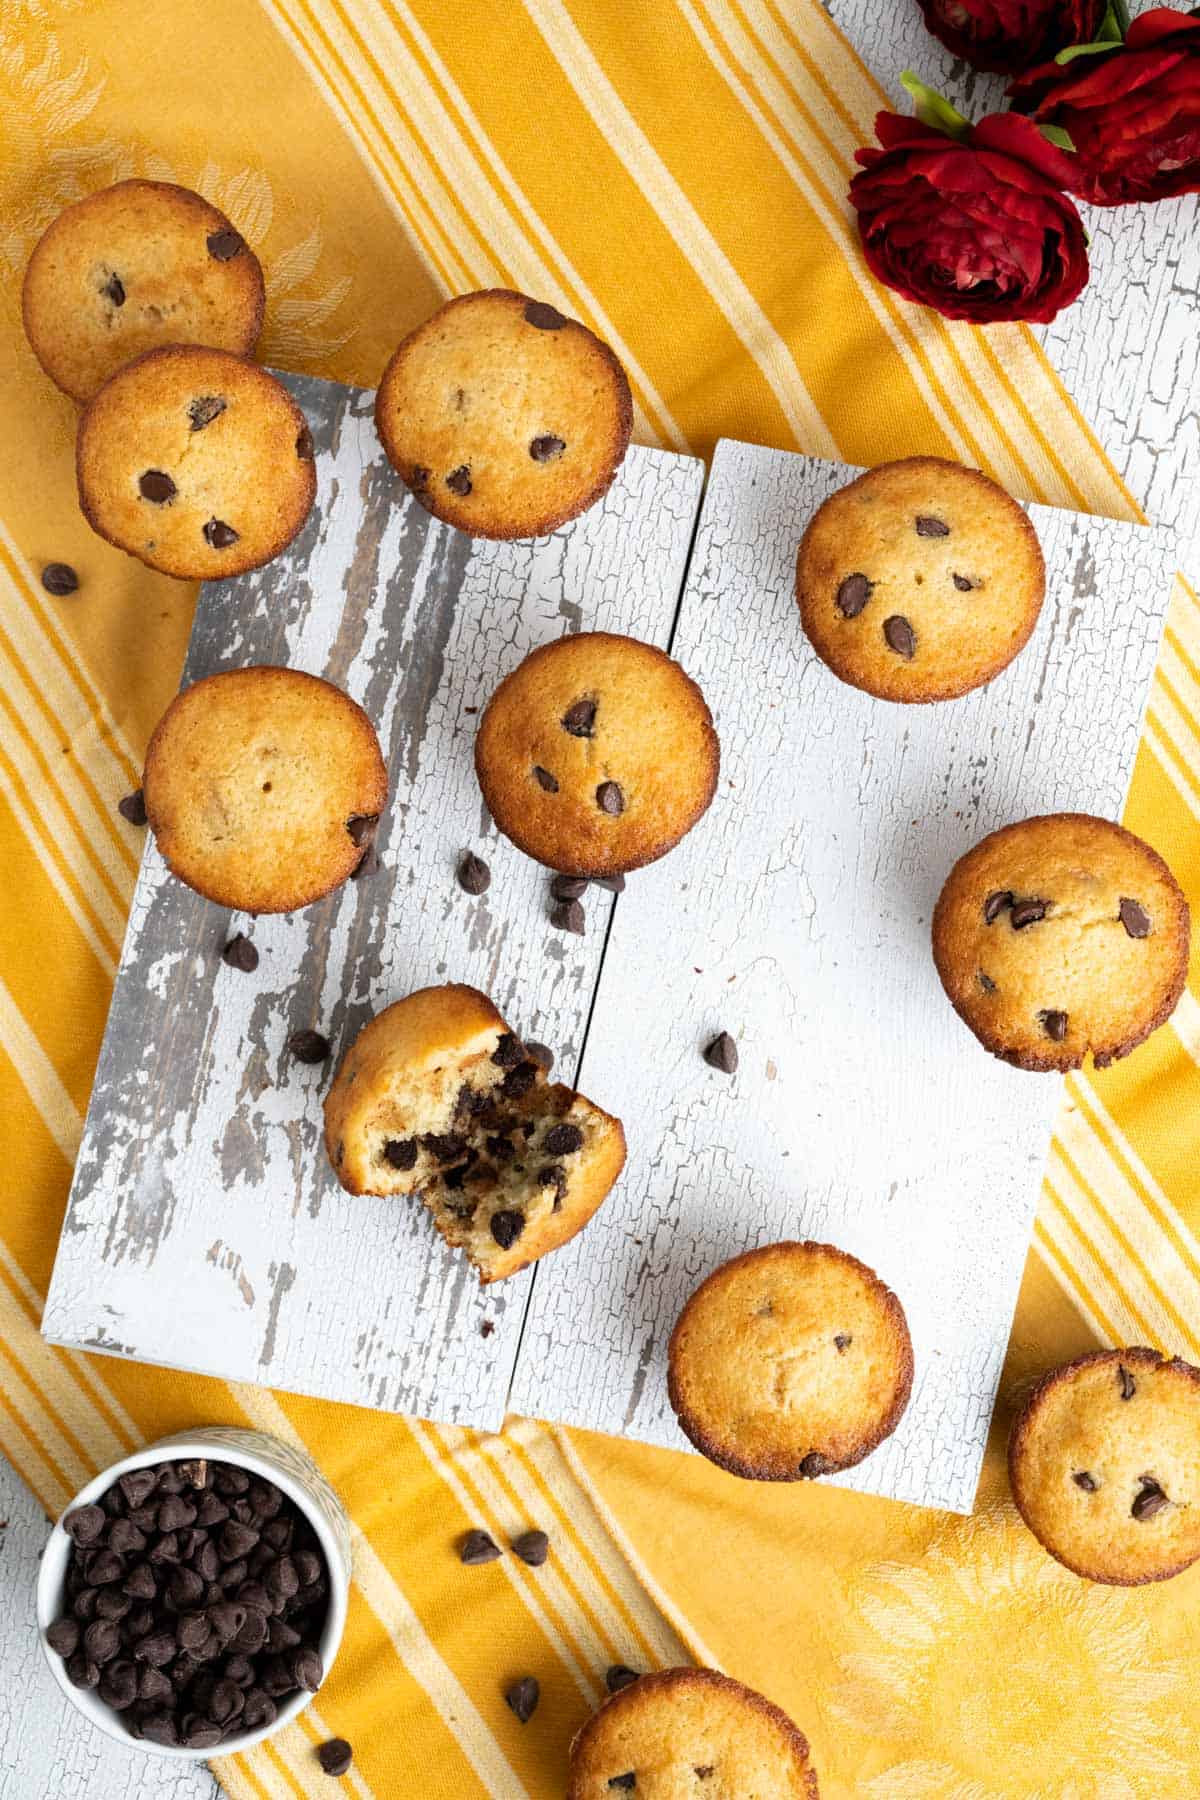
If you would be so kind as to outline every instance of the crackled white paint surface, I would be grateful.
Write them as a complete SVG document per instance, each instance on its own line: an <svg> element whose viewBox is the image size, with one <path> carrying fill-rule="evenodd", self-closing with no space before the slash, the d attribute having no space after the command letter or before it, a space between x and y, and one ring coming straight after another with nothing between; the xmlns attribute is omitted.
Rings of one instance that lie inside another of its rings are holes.
<svg viewBox="0 0 1200 1800"><path fill-rule="evenodd" d="M805 521L847 477L842 466L725 441L716 453L674 647L709 699L722 741L722 780L710 814L671 857L636 876L616 910L580 1081L623 1117L631 1151L625 1178L583 1236L538 1270L513 1398L515 1410L685 1448L666 1399L666 1346L674 1319L697 1282L733 1253L782 1238L818 1238L859 1254L900 1294L912 1329L917 1369L912 1400L897 1434L846 1481L865 1490L928 1505L970 1510L1061 1082L1017 1072L982 1053L944 999L928 952L931 908L952 862L989 829L1034 812L1120 813L1176 559L1172 534L1033 507L1048 566L1048 598L1036 633L1017 663L982 691L947 705L884 705L845 686L816 660L801 632L794 594L795 551ZM721 1028L737 1037L741 1067L732 1080L707 1068L699 1050Z"/></svg>

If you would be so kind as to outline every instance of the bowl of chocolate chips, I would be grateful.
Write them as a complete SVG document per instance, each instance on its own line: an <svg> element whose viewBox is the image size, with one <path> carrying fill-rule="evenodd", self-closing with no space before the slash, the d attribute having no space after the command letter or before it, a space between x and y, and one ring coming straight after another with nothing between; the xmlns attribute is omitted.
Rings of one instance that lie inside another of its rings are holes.
<svg viewBox="0 0 1200 1800"><path fill-rule="evenodd" d="M300 1450L264 1434L221 1426L158 1441L109 1468L81 1490L54 1528L42 1557L37 1598L39 1632L54 1678L76 1707L109 1735L159 1755L195 1761L245 1750L284 1726L310 1702L335 1659L344 1627L350 1575L350 1538L345 1512L324 1477Z"/></svg>

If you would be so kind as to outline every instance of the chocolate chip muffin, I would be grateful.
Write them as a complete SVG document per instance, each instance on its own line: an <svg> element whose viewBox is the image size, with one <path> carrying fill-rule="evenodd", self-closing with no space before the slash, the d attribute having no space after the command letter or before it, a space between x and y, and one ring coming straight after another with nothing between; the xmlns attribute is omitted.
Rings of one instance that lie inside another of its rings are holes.
<svg viewBox="0 0 1200 1800"><path fill-rule="evenodd" d="M127 180L88 196L63 211L44 232L28 264L22 293L25 330L34 353L52 381L75 400L86 403L118 369L146 351L172 344L206 345L246 358L255 348L263 318L264 284L260 263L229 219L202 197L180 186L144 180Z"/></svg>
<svg viewBox="0 0 1200 1800"><path fill-rule="evenodd" d="M175 345L150 352L119 370L92 399L80 417L77 441L77 475L81 509L96 533L151 567L180 578L210 580L239 574L268 562L291 542L306 520L316 492L312 436L302 413L283 385L265 370L221 350Z"/></svg>
<svg viewBox="0 0 1200 1800"><path fill-rule="evenodd" d="M626 637L601 632L573 635L538 648L504 679L485 710L476 741L475 764L484 799L499 829L529 856L558 872L592 878L624 873L656 860L673 848L705 812L714 795L719 772L719 744L703 694L681 667L657 648Z"/></svg>
<svg viewBox="0 0 1200 1800"><path fill-rule="evenodd" d="M803 626L817 655L843 680L875 696L893 701L926 702L955 698L990 681L1019 654L1036 625L1044 595L1044 563L1037 535L1025 511L1001 488L975 469L934 458L918 457L879 466L832 494L816 512L801 540L797 566L797 592Z"/></svg>
<svg viewBox="0 0 1200 1800"><path fill-rule="evenodd" d="M1072 1572L1105 1585L1135 1585L1171 1578L1200 1558L1200 1370L1177 1358L1169 1360L1150 1348L1100 1351L1052 1371L1038 1384L1013 1423L1008 1454L1011 1489L1021 1516L1045 1549Z"/></svg>
<svg viewBox="0 0 1200 1800"><path fill-rule="evenodd" d="M345 1054L325 1103L325 1145L340 1184L352 1194L420 1196L446 1242L463 1250L485 1286L507 1277L569 1241L583 1228L612 1188L625 1162L625 1140L621 1123L563 1084L549 1084L541 1067L485 995L467 985L452 984L420 990L388 1007L366 1025Z"/></svg>
<svg viewBox="0 0 1200 1800"><path fill-rule="evenodd" d="M1088 1053L1099 1068L1130 1052L1170 1016L1184 987L1189 957L1189 910L1183 894L1159 854L1130 832L1106 820L1076 813L1036 817L996 831L972 848L951 870L933 913L933 957L946 992L959 1015L986 1047L1011 1065L1030 1070L1079 1069Z"/></svg>
<svg viewBox="0 0 1200 1800"><path fill-rule="evenodd" d="M668 1396L684 1433L699 1451L728 1472L747 1479L784 1481L812 1478L855 1466L893 1432L909 1402L914 1358L906 1320L899 1300L863 1263L837 1248L811 1242L785 1242L753 1250L722 1265L693 1293L677 1320L668 1349Z"/></svg>
<svg viewBox="0 0 1200 1800"><path fill-rule="evenodd" d="M150 739L143 779L145 810L160 851L176 877L218 905L254 913L288 912L319 899L352 875L367 852L387 796L387 773L375 731L363 710L341 690L321 678L286 668L262 666L214 674L183 690L171 704Z"/></svg>
<svg viewBox="0 0 1200 1800"><path fill-rule="evenodd" d="M413 493L434 516L476 537L503 539L534 537L554 531L602 498L627 452L633 408L626 374L610 349L583 325L564 317L552 306L508 290L491 290L455 298L402 341L386 368L376 396L376 424L388 458Z"/></svg>
<svg viewBox="0 0 1200 1800"><path fill-rule="evenodd" d="M647 1674L613 1694L579 1733L572 1745L567 1800L610 1800L623 1794L643 1795L649 1800L817 1800L819 1790L806 1739L782 1710L753 1690L713 1670L688 1667Z"/></svg>

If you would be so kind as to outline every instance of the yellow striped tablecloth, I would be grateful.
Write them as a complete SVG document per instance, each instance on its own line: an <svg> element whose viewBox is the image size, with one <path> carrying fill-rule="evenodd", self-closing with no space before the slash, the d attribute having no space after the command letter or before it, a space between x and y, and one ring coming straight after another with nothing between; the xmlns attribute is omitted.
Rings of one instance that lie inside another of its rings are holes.
<svg viewBox="0 0 1200 1800"><path fill-rule="evenodd" d="M206 0L11 0L0 15L2 355L8 432L0 478L0 1090L5 1200L0 1210L0 1447L52 1513L92 1471L146 1438L195 1421L247 1422L306 1445L345 1497L355 1522L356 1572L345 1648L315 1707L267 1747L215 1766L238 1799L326 1791L311 1745L336 1732L356 1746L350 1791L365 1798L560 1795L569 1737L602 1693L604 1668L703 1658L766 1690L810 1735L825 1795L922 1800L1057 1795L1099 1800L1200 1791L1195 1573L1146 1592L1091 1589L1052 1565L1014 1520L999 1454L1014 1395L1036 1370L1100 1341L1146 1341L1200 1359L1200 1009L1194 980L1173 1022L1126 1063L1069 1081L1013 1332L1001 1404L975 1518L958 1520L814 1487L761 1492L688 1458L519 1421L496 1439L47 1348L37 1330L141 845L115 805L135 785L148 732L177 683L195 596L100 544L77 514L72 477L73 408L41 378L19 330L19 274L40 229L71 198L135 172L195 186L227 210L260 252L269 278L264 360L372 386L397 338L448 293L491 284L523 288L585 319L613 344L631 374L641 440L703 453L723 434L863 463L922 450L978 463L1022 496L1130 518L1138 508L1026 330L950 327L875 286L862 266L844 194L855 148L868 139L881 91L814 0ZM1178 585L1126 817L1164 853L1200 907L1200 603ZM460 1569L451 1546L474 1523L501 1537L540 1524L556 1547L548 1565ZM501 1701L505 1683L528 1672L543 1684L540 1709L523 1727ZM77 566L80 594L52 600L36 577L51 558Z"/></svg>

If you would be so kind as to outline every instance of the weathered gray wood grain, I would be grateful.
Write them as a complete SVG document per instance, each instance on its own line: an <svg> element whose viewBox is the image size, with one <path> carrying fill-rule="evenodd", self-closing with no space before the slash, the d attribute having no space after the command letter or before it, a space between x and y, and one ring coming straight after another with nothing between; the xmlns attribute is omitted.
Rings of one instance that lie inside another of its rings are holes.
<svg viewBox="0 0 1200 1800"><path fill-rule="evenodd" d="M1036 634L1015 664L984 690L951 704L913 708L879 703L838 682L806 646L794 598L795 547L812 510L847 477L842 466L727 442L718 446L681 611L674 652L705 689L722 738L722 783L710 814L673 855L633 879L616 912L580 1080L623 1117L632 1153L625 1178L581 1238L538 1269L513 1397L515 1410L684 1448L665 1395L665 1348L686 1295L727 1256L782 1237L818 1237L863 1256L902 1297L913 1333L918 1377L901 1429L847 1484L924 1504L970 1509L1061 1082L1016 1071L985 1055L947 1005L932 965L928 937L933 900L954 859L991 828L1024 815L1059 810L1120 813L1174 569L1173 535L1034 507L1048 568L1048 599ZM737 1037L742 1064L732 1080L709 1069L699 1051L720 1028Z"/></svg>
<svg viewBox="0 0 1200 1800"><path fill-rule="evenodd" d="M517 1277L485 1298L462 1256L444 1251L419 1204L348 1197L335 1184L320 1145L321 1099L333 1069L298 1064L285 1049L290 1032L315 1026L339 1052L370 1013L422 984L457 978L484 988L519 1029L552 1045L569 1080L582 1046L611 898L594 898L584 939L555 932L547 918L547 876L493 831L471 765L477 714L501 676L535 645L587 623L666 643L678 600L703 472L696 460L635 448L605 502L550 539L485 546L435 523L405 494L382 458L371 421L371 396L309 379L288 379L311 422L318 449L319 503L290 552L256 575L202 590L184 680L221 668L275 661L329 676L362 703L379 730L391 772L391 799L378 836L378 865L330 899L291 917L233 919L170 878L152 843L146 850L43 1326L48 1337L83 1347L477 1426L500 1426L529 1277ZM454 864L467 846L491 863L492 888L476 900L458 890ZM250 977L223 965L219 950L232 929L247 930L262 958Z"/></svg>

